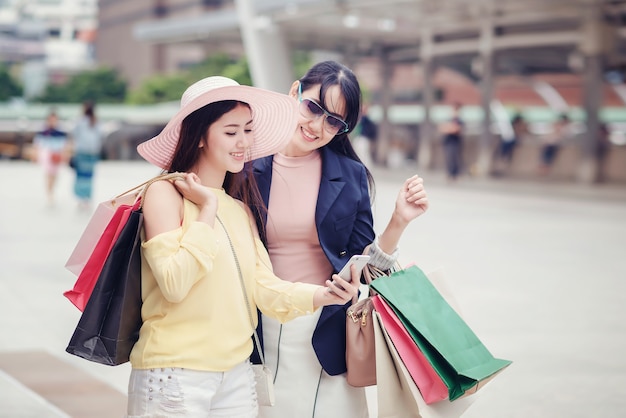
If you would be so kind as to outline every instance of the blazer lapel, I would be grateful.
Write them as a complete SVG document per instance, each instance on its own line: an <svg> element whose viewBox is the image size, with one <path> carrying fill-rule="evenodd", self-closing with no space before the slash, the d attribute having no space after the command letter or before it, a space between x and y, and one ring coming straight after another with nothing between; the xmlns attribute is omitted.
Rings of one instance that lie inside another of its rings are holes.
<svg viewBox="0 0 626 418"><path fill-rule="evenodd" d="M321 231L320 226L325 219L330 209L334 204L345 185L345 181L342 180L343 175L339 158L335 153L326 147L321 148L322 158L322 175L318 197L315 217L318 233Z"/></svg>

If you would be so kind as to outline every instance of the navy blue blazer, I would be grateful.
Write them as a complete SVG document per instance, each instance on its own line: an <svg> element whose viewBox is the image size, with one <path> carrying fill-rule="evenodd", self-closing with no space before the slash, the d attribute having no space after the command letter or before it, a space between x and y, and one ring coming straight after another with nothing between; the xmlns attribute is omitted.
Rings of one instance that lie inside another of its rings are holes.
<svg viewBox="0 0 626 418"><path fill-rule="evenodd" d="M320 148L322 164L322 173L315 215L315 221L320 244L326 256L337 273L353 254L362 254L366 246L372 243L375 236L367 176L364 166L358 162L336 153L327 147ZM313 334L312 342L314 350L321 365L328 374L337 375L346 372L345 352L346 348L345 335L346 310L350 306L350 302L344 306L334 305L324 307ZM272 176L273 155L254 161L253 170L263 201L268 206ZM263 232L267 219L265 214L265 218L256 220L264 242L267 242ZM258 354L254 353L253 360L258 362ZM259 337L262 338L262 330L259 326Z"/></svg>

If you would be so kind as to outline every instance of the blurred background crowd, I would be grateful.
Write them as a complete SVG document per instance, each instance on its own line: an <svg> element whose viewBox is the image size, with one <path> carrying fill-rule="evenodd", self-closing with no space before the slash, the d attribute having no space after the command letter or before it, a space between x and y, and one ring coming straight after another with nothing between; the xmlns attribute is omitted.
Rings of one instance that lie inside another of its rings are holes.
<svg viewBox="0 0 626 418"><path fill-rule="evenodd" d="M339 60L355 70L365 93L364 118L351 137L364 162L391 168L413 166L418 170L441 170L451 182L466 176L488 176L560 181L626 183L626 0L609 0L255 0L0 0L0 156L4 159L35 159L37 137L51 111L58 117L58 131L67 132L70 144L87 102L93 104L102 135L100 159L136 159L135 146L159 131L178 108L178 99L188 84L208 75L222 74L240 82L287 93L290 81L301 76L312 63L326 59ZM69 163L74 151L69 147L61 163Z"/></svg>

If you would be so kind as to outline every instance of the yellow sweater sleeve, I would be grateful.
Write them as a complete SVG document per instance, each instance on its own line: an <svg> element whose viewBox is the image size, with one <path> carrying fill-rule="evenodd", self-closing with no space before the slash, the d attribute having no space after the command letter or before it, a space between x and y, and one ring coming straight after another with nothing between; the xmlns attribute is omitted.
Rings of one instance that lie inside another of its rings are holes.
<svg viewBox="0 0 626 418"><path fill-rule="evenodd" d="M142 248L145 258L164 297L168 302L179 303L185 298L194 284L212 271L214 259L218 249L218 242L214 229L206 223L198 222L192 222L185 233L182 227L156 236L142 244Z"/></svg>

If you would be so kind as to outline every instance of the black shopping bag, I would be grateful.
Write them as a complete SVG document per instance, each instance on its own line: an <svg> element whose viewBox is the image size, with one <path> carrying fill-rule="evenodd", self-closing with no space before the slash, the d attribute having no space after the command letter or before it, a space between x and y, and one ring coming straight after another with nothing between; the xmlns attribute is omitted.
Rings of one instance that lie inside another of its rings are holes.
<svg viewBox="0 0 626 418"><path fill-rule="evenodd" d="M106 260L92 293L66 350L69 353L97 363L108 365L117 365L127 362L133 346L137 340L142 322L141 315L141 242L140 233L143 223L143 215L141 209L133 210Z"/></svg>

